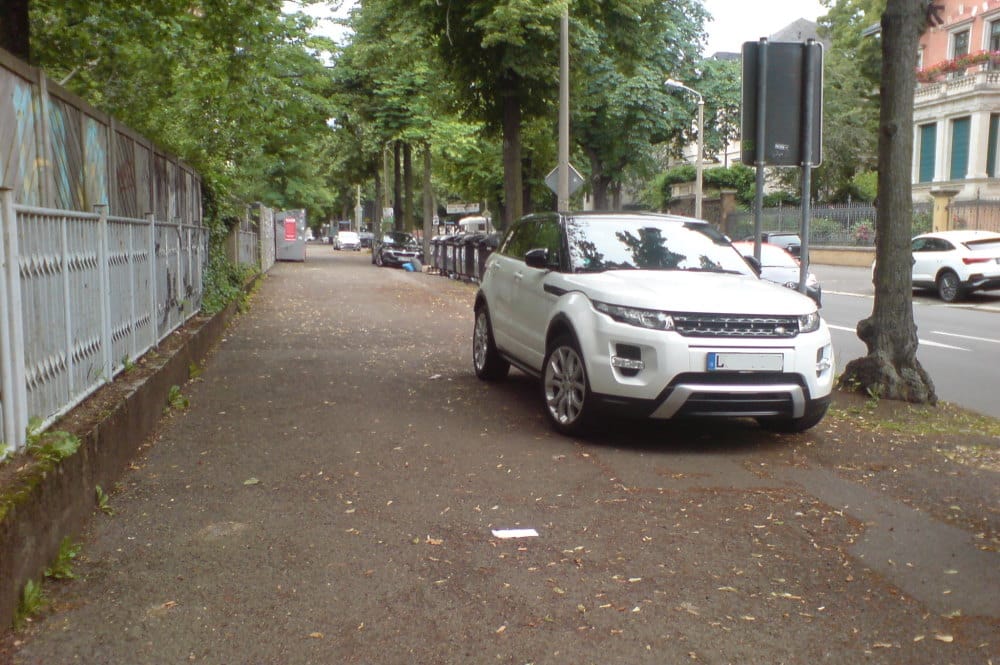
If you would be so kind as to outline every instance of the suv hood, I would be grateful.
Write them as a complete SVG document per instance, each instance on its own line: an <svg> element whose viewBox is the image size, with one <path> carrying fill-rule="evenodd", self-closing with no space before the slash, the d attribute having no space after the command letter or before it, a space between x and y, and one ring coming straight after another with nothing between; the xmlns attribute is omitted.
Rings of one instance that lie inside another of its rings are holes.
<svg viewBox="0 0 1000 665"><path fill-rule="evenodd" d="M816 310L816 305L810 298L791 289L750 276L725 273L639 270L622 270L585 274L567 274L551 273L547 279L555 286L571 291L580 291L590 299L618 305L674 312L733 313L771 315L797 315L806 314Z"/></svg>

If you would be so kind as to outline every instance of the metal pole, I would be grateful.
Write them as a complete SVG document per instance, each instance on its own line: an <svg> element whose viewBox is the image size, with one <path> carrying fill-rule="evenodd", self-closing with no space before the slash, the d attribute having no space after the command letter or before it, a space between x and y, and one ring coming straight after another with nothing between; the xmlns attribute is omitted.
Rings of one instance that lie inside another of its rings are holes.
<svg viewBox="0 0 1000 665"><path fill-rule="evenodd" d="M15 351L14 334L22 328L19 280L19 259L16 251L10 247L10 239L16 240L17 228L14 206L13 189L0 186L0 263L0 299L4 303L0 310L0 386L3 396L0 406L3 417L3 439L14 450L18 450L25 442L25 430L20 427L20 416L18 412L18 396L25 391L24 374L24 350L19 354ZM0 460L6 453L0 452Z"/></svg>
<svg viewBox="0 0 1000 665"><path fill-rule="evenodd" d="M567 211L569 207L569 69L568 4L563 12L561 24L560 73L559 137L559 143L558 147L559 157L557 191L557 208L559 212Z"/></svg>
<svg viewBox="0 0 1000 665"><path fill-rule="evenodd" d="M698 129L697 152L696 175L695 208L695 217L702 220L703 186L704 137L704 100L701 94L695 93L697 95L698 115Z"/></svg>
<svg viewBox="0 0 1000 665"><path fill-rule="evenodd" d="M798 290L802 293L806 293L806 283L809 267L809 225L811 210L811 175L813 159L812 150L813 132L812 127L815 110L813 93L814 81L812 66L816 42L812 39L808 39L804 47L803 60L804 111L803 115L802 148L803 161L802 166L802 216L800 228L800 270Z"/></svg>
<svg viewBox="0 0 1000 665"><path fill-rule="evenodd" d="M760 243L762 232L763 202L765 155L765 139L767 76L767 39L761 37L758 52L758 68L756 111L755 159L756 177L754 208L754 257L759 263L761 259Z"/></svg>

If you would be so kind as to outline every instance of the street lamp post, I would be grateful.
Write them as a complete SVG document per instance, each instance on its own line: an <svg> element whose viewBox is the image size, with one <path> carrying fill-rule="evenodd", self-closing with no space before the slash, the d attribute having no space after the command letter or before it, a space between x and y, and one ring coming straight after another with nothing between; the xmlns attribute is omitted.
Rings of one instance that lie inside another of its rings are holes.
<svg viewBox="0 0 1000 665"><path fill-rule="evenodd" d="M669 79L664 83L670 87L681 89L694 95L697 99L697 140L695 202L695 218L702 219L703 181L704 132L704 100L700 93L676 80Z"/></svg>

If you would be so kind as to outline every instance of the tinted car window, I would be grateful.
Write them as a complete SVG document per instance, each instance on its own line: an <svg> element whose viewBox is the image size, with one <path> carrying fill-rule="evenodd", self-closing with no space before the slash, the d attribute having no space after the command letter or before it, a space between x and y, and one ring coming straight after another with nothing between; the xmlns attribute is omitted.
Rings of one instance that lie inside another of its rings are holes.
<svg viewBox="0 0 1000 665"><path fill-rule="evenodd" d="M598 272L608 270L636 269L641 270L688 270L753 274L746 262L725 237L709 224L640 218L577 217L567 221L567 238L572 272Z"/></svg>
<svg viewBox="0 0 1000 665"><path fill-rule="evenodd" d="M536 224L534 220L521 220L512 229L510 234L501 250L501 253L514 258L523 259L526 252L535 247L535 238Z"/></svg>

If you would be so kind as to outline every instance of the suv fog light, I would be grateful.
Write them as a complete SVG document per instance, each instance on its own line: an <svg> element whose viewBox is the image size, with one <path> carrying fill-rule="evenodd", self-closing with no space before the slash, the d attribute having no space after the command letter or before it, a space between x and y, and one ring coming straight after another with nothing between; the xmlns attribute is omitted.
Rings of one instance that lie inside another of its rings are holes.
<svg viewBox="0 0 1000 665"><path fill-rule="evenodd" d="M644 369L644 361L629 358L625 358L618 356L613 356L611 360L612 367L629 370L634 370L638 371Z"/></svg>

